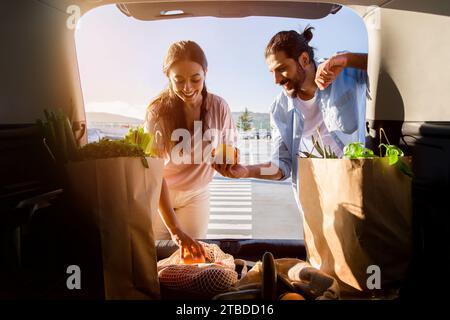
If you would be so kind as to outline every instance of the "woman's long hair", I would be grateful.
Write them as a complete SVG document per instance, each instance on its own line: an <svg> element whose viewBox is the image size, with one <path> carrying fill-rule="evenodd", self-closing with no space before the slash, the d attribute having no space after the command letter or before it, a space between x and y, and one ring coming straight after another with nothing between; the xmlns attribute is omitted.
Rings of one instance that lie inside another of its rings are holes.
<svg viewBox="0 0 450 320"><path fill-rule="evenodd" d="M170 151L177 141L171 141L172 132L177 129L188 129L188 124L186 120L184 103L175 93L170 82L168 86L155 98L151 101L147 110L147 120L151 115L152 121L155 125L151 129L156 138L163 140L158 142L163 148L162 152L170 155ZM179 61L191 61L200 64L206 73L207 67L207 62L205 54L198 44L192 41L180 41L172 44L169 48L163 63L163 72L169 78L169 71L172 65ZM203 133L205 130L206 106L207 91L205 83L203 83L201 108L200 117L203 127Z"/></svg>

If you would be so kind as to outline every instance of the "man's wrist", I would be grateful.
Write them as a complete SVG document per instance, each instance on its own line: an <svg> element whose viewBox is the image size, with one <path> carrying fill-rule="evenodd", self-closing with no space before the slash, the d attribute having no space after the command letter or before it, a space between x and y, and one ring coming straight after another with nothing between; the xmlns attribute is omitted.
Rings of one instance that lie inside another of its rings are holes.
<svg viewBox="0 0 450 320"><path fill-rule="evenodd" d="M355 68L365 70L367 70L367 54L355 53L348 52L339 54L337 54L342 56L343 65L344 67Z"/></svg>
<svg viewBox="0 0 450 320"><path fill-rule="evenodd" d="M334 55L334 58L338 60L339 63L337 63L345 68L349 66L349 62L350 58L349 53L339 53Z"/></svg>

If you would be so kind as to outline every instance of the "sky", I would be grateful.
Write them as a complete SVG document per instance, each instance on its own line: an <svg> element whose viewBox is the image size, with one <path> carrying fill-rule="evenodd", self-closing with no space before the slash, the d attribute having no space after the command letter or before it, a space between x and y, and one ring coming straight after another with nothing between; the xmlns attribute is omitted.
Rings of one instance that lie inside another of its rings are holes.
<svg viewBox="0 0 450 320"><path fill-rule="evenodd" d="M113 5L107 5L93 10L85 14L79 22L76 33L76 44L81 82L86 112L108 112L136 118L143 119L147 105L167 84L168 80L162 72L162 63L167 50L171 43L181 40L192 40L198 43L205 52L208 62L208 72L206 76L206 84L209 91L223 97L228 103L232 111L243 111L245 107L254 112L268 112L270 105L282 88L275 84L264 59L264 48L272 36L281 30L293 30L302 31L308 24L314 27L314 37L310 43L315 49L316 58L326 58L336 52L344 50L367 53L368 47L367 33L363 20L350 9L344 7L337 14L316 20L269 17L225 18L203 17L175 19L164 21L141 21L124 15Z"/></svg>

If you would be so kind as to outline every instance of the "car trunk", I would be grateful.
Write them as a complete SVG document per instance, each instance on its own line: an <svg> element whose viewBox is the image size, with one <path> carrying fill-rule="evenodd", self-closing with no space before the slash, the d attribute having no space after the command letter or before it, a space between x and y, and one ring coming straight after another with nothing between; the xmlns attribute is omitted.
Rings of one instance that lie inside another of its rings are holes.
<svg viewBox="0 0 450 320"><path fill-rule="evenodd" d="M77 225L76 214L67 207L61 177L55 175L56 170L33 124L49 106L61 106L74 122L81 144L86 143L86 121L75 49L74 30L66 27L69 4L78 4L83 14L101 4L120 2L118 8L128 16L143 20L171 19L188 16L239 17L253 15L268 15L317 19L339 10L339 6L330 3L320 4L316 2L243 1L239 5L233 1L187 1L182 3L153 1L143 4L137 4L130 1L92 1L21 0L5 2L1 16L1 39L4 46L2 62L0 123L1 177L1 198L2 257L1 276L7 285L2 287L0 297L89 298L102 297L101 262L97 236L91 226ZM376 1L381 7L369 7L374 1L354 0L336 1L349 6L365 19L369 37L369 77L372 100L368 101L367 114L368 145L378 145L378 128L383 127L393 143L405 148L407 154L412 155L415 177L413 181L414 233L414 260L409 283L402 293L405 297L416 295L417 287L435 292L447 286L449 280L423 277L423 270L430 266L446 266L450 261L446 231L450 221L449 206L446 197L450 192L450 110L446 105L450 99L450 93L446 87L450 80L449 64L445 63L450 49L449 37L441 36L449 26L450 5L443 1ZM215 241L223 250L243 259L257 261L265 251L271 251L278 257L288 256L306 259L303 241L227 239ZM66 265L76 262L86 271L86 290L69 292L65 289ZM161 242L158 246L158 257L165 257L175 249L172 243ZM162 11L183 10L183 14L168 16ZM81 236L85 233L91 233L89 240ZM26 206L17 207L24 199Z"/></svg>

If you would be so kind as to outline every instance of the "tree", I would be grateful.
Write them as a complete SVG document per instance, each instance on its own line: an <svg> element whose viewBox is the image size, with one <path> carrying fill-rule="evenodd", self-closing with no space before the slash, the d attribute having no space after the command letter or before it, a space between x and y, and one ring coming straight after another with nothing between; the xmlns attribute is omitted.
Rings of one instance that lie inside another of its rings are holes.
<svg viewBox="0 0 450 320"><path fill-rule="evenodd" d="M239 117L237 123L237 128L242 131L250 131L252 128L252 121L253 121L247 108L245 108L245 110Z"/></svg>

